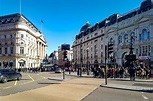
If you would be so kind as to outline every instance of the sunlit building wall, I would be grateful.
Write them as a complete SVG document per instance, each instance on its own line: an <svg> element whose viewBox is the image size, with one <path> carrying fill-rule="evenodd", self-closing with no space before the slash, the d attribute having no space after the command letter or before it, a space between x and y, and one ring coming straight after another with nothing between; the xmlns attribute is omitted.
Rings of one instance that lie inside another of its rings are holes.
<svg viewBox="0 0 153 101"><path fill-rule="evenodd" d="M151 0L146 0L141 3L140 7L124 14L113 14L107 18L99 22L92 26L88 21L84 26L82 26L80 31L75 40L73 43L73 55L75 64L79 66L87 66L87 62L88 63L92 66L99 65L104 65L105 61L105 57L107 64L109 61L107 51L105 53L105 45L108 45L109 42L112 42L114 44L113 49L113 55L116 60L116 64L123 66L125 62L125 55L129 54L129 50L131 39L130 39L132 34L134 37L133 45L134 49L133 51L136 55L137 59L148 59L153 62L153 10L153 1Z"/></svg>
<svg viewBox="0 0 153 101"><path fill-rule="evenodd" d="M47 43L45 38L43 34L29 21L24 15L20 14L10 14L12 15L0 16L0 68L5 67L20 68L24 68L39 67L42 61L45 59L47 51Z"/></svg>

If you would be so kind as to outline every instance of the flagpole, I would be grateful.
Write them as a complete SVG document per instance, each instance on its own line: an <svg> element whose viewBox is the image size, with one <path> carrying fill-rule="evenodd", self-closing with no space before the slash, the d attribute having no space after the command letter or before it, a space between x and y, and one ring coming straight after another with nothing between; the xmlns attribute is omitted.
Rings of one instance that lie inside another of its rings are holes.
<svg viewBox="0 0 153 101"><path fill-rule="evenodd" d="M41 34L42 32L42 24L44 23L42 19L41 21Z"/></svg>
<svg viewBox="0 0 153 101"><path fill-rule="evenodd" d="M42 21L41 23L41 34L42 32Z"/></svg>
<svg viewBox="0 0 153 101"><path fill-rule="evenodd" d="M20 1L20 15L21 13L21 0Z"/></svg>

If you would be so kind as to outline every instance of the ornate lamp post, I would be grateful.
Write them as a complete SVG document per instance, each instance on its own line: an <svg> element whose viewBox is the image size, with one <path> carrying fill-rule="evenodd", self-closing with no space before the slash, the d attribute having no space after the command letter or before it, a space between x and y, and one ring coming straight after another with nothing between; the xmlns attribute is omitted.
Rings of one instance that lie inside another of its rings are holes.
<svg viewBox="0 0 153 101"><path fill-rule="evenodd" d="M134 54L133 53L133 48L134 50L133 46L134 36L135 35L131 34L130 43L130 48L129 46L130 51L128 56L127 54L125 58L127 60L126 64L128 68L129 67L130 80L135 80L135 72L133 66L133 61L137 60L136 59L136 55Z"/></svg>

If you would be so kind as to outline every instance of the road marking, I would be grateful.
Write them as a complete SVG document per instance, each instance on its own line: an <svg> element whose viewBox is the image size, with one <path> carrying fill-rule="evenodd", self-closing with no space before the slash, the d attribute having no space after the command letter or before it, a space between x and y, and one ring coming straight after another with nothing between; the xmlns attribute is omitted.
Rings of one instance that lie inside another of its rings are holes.
<svg viewBox="0 0 153 101"><path fill-rule="evenodd" d="M148 97L143 94L145 93L141 92L142 96L145 100L148 100Z"/></svg>
<svg viewBox="0 0 153 101"><path fill-rule="evenodd" d="M15 87L17 84L17 79L14 84Z"/></svg>
<svg viewBox="0 0 153 101"><path fill-rule="evenodd" d="M28 76L33 80L31 81L36 81L29 75Z"/></svg>

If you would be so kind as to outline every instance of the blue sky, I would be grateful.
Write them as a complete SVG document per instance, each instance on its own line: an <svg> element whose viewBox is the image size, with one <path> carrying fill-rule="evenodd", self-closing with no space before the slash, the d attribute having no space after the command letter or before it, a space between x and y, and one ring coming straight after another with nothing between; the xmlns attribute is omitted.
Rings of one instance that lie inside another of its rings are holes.
<svg viewBox="0 0 153 101"><path fill-rule="evenodd" d="M78 34L82 26L88 21L89 21L91 25L93 25L97 22L99 22L111 15L115 13L124 14L131 11L132 10L137 8L140 7L141 3L144 0L21 0L21 9L21 13L25 16L40 30L41 30L41 20L45 21L44 22L42 26L42 31L47 41L48 45L48 55L55 50L58 50L58 46L65 43L72 45L76 35ZM18 13L20 12L20 0L0 0L0 16L11 14Z"/></svg>

